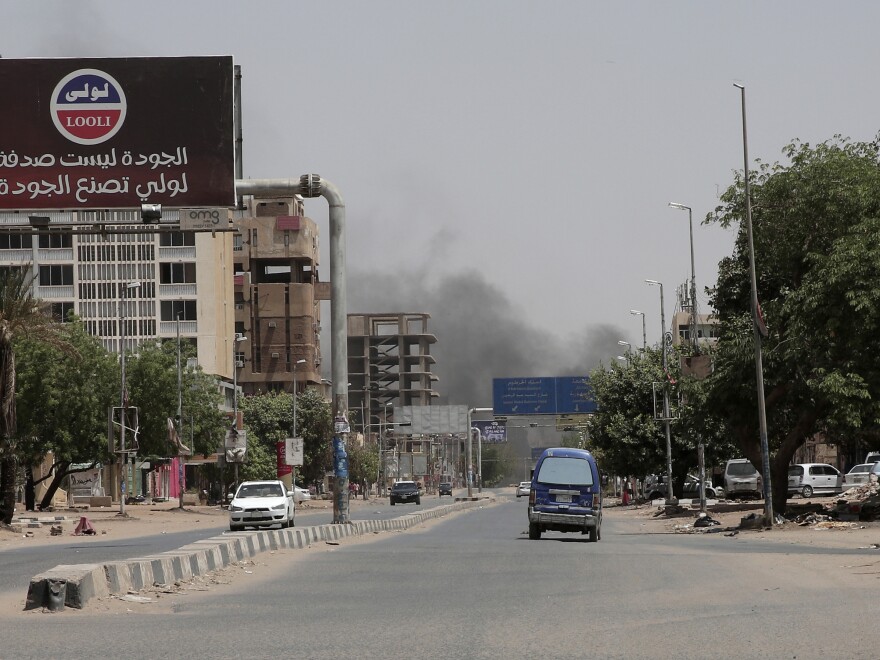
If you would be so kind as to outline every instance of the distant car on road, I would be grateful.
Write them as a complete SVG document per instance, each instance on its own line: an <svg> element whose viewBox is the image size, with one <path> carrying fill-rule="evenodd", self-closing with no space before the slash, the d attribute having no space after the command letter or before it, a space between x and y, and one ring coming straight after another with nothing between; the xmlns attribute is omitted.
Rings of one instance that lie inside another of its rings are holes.
<svg viewBox="0 0 880 660"><path fill-rule="evenodd" d="M304 501L308 501L312 499L312 496L309 490L304 488L297 485L293 486L294 499L296 503L300 503Z"/></svg>
<svg viewBox="0 0 880 660"><path fill-rule="evenodd" d="M420 490L417 483L413 481L399 481L392 485L390 493L390 506L400 503L415 502L415 504L420 505Z"/></svg>
<svg viewBox="0 0 880 660"><path fill-rule="evenodd" d="M438 488L438 495L442 497L443 495L447 495L452 496L452 491L453 487L451 482L440 482Z"/></svg>
<svg viewBox="0 0 880 660"><path fill-rule="evenodd" d="M283 482L279 480L268 480L266 481L246 481L241 483L235 493L229 507L229 531L240 531L248 527L257 527L278 525L282 528L294 526L295 504L293 491L288 492Z"/></svg>
<svg viewBox="0 0 880 660"><path fill-rule="evenodd" d="M516 495L518 498L524 496L529 496L531 485L531 481L524 481L520 482L516 488Z"/></svg>

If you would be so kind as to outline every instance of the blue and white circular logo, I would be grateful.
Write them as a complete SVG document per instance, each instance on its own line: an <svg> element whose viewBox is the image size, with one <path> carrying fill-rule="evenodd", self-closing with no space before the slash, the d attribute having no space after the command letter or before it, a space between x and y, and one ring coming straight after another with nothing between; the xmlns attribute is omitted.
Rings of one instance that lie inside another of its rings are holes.
<svg viewBox="0 0 880 660"><path fill-rule="evenodd" d="M114 136L123 125L127 108L125 95L120 84L110 75L102 71L94 69L79 69L65 76L56 86L52 95L50 107L54 124L61 134L73 142L84 145L93 145L102 143Z"/></svg>

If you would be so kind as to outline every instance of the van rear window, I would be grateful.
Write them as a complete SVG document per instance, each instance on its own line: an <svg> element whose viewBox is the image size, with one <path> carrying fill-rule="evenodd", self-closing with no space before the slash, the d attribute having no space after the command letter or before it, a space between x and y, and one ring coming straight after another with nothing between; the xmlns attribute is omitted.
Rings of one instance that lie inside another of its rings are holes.
<svg viewBox="0 0 880 660"><path fill-rule="evenodd" d="M542 463L537 478L537 482L548 484L560 484L584 486L589 486L594 484L590 463L584 459L565 457L546 457Z"/></svg>

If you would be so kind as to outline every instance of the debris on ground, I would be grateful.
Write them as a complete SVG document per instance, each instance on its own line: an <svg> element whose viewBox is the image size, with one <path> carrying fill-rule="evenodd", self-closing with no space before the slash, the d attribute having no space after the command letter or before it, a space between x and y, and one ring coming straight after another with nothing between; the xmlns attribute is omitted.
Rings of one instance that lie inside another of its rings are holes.
<svg viewBox="0 0 880 660"><path fill-rule="evenodd" d="M855 520L870 521L880 518L880 483L873 481L868 483L855 486L840 494L832 510L833 515L839 520Z"/></svg>
<svg viewBox="0 0 880 660"><path fill-rule="evenodd" d="M88 517L82 516L79 521L72 534L78 536L83 535L94 535L97 533L94 527Z"/></svg>
<svg viewBox="0 0 880 660"><path fill-rule="evenodd" d="M698 528L715 526L720 524L720 522L712 518L706 513L700 513L697 519L694 523L694 527Z"/></svg>
<svg viewBox="0 0 880 660"><path fill-rule="evenodd" d="M53 536L58 536L62 534L63 532L63 527L60 525L53 525L50 529L50 535Z"/></svg>
<svg viewBox="0 0 880 660"><path fill-rule="evenodd" d="M759 514L754 512L746 516L741 518L739 529L764 529L764 521L763 514Z"/></svg>

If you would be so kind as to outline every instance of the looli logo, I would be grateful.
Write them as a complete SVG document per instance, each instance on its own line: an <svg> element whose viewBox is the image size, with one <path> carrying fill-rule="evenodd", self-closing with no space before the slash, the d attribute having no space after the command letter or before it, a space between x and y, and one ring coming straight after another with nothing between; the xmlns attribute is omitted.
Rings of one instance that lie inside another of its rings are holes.
<svg viewBox="0 0 880 660"><path fill-rule="evenodd" d="M102 71L94 69L79 69L62 78L53 91L50 106L53 122L61 134L73 142L84 145L93 145L102 143L114 136L121 128L125 119L127 106L124 92L120 84L110 75Z"/></svg>

